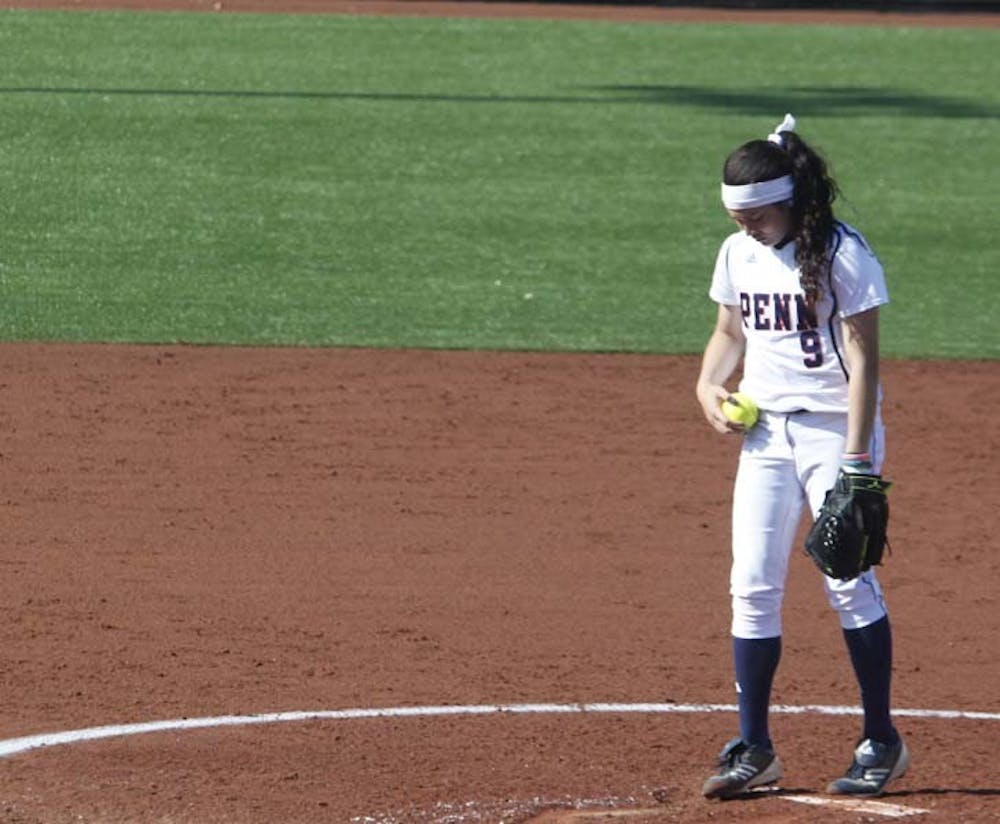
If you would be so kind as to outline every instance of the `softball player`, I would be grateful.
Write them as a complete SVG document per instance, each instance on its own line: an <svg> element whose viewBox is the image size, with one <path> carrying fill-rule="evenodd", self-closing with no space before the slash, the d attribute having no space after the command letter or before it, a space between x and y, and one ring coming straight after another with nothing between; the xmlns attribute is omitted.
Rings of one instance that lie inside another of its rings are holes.
<svg viewBox="0 0 1000 824"><path fill-rule="evenodd" d="M717 321L705 349L696 393L709 424L719 432L744 434L733 496L731 585L733 653L739 709L739 736L728 743L719 756L718 772L707 779L702 790L707 798L729 798L781 778L781 768L768 728L769 695L781 652L781 609L790 552L803 506L808 504L815 516L840 470L878 474L884 457L884 435L880 415L878 307L889 301L882 267L861 233L834 218L832 206L837 190L822 157L799 138L790 114L768 139L749 141L729 155L723 169L722 202L740 230L725 239L718 256L709 295L718 305ZM863 731L847 774L826 788L834 794L877 795L909 766L909 754L890 717L891 631L882 591L872 569L850 582L823 577L829 603L837 611L860 690L864 713ZM743 359L739 391L755 399L761 410L760 420L748 430L726 418L719 406L730 394L724 386Z"/></svg>

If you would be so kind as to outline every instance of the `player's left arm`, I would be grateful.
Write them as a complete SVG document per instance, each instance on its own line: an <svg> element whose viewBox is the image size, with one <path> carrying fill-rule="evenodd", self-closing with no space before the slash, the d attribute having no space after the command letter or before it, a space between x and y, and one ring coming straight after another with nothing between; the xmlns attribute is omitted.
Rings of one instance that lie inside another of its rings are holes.
<svg viewBox="0 0 1000 824"><path fill-rule="evenodd" d="M834 487L829 491L805 540L805 550L827 576L844 580L852 580L869 568L882 562L889 512L886 494L891 484L857 462L842 466ZM878 308L874 307L843 319L846 358L850 372L848 392L848 430L845 452L864 453L868 451L878 404L879 353L878 348Z"/></svg>
<svg viewBox="0 0 1000 824"><path fill-rule="evenodd" d="M843 321L845 353L849 372L848 399L848 427L845 453L868 453L877 411L879 376L879 313L878 306L847 317Z"/></svg>

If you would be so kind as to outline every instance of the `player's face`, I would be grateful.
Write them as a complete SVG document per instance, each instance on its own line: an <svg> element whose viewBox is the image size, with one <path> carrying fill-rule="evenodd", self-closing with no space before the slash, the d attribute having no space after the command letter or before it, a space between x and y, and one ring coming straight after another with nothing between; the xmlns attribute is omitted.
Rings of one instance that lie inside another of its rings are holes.
<svg viewBox="0 0 1000 824"><path fill-rule="evenodd" d="M744 232L752 237L760 243L769 246L774 246L786 238L790 232L792 227L791 211L788 204L781 203L741 210L727 210L728 214Z"/></svg>

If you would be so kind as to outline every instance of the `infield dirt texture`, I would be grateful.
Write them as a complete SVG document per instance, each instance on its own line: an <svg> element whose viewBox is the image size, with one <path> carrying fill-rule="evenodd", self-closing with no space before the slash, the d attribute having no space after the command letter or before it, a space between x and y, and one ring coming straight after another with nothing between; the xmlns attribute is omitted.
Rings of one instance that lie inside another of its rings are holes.
<svg viewBox="0 0 1000 824"><path fill-rule="evenodd" d="M492 353L375 350L4 344L0 361L3 492L1 740L113 724L293 711L592 702L731 704L727 586L730 490L739 442L710 432L692 395L699 360L690 356ZM913 713L897 720L914 753L911 771L876 808L814 807L826 782L846 768L859 721L854 715L779 714L774 725L786 771L783 793L719 805L698 794L714 754L736 728L733 712L501 713L321 720L164 731L26 750L0 760L0 821L10 824L184 824L560 822L879 821L890 810L929 822L1000 820L998 661L1000 630L997 527L1000 372L996 362L889 361L884 365L892 503L892 554L882 572L897 635L895 705L901 709L981 712L980 719ZM789 582L785 652L774 695L777 705L858 705L838 627L808 559L796 555ZM614 15L607 7L224 1L221 9L381 13ZM7 2L4 6L206 9L213 3ZM630 19L694 19L694 11L618 10ZM920 24L951 24L955 19L920 15Z"/></svg>

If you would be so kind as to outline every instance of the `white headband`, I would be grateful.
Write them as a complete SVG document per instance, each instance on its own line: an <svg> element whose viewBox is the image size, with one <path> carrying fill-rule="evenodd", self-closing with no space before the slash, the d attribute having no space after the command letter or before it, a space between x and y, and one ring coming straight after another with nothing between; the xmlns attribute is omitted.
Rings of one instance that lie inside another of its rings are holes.
<svg viewBox="0 0 1000 824"><path fill-rule="evenodd" d="M778 178L761 182L742 185L721 184L721 195L724 206L729 209L740 210L778 203L792 199L794 187L794 182L791 174Z"/></svg>
<svg viewBox="0 0 1000 824"><path fill-rule="evenodd" d="M794 188L794 180L790 174L775 179L742 185L721 184L721 195L724 206L729 209L739 210L774 204L792 199ZM785 132L794 131L796 123L795 118L790 114L786 114L782 122L776 127L775 132L768 135L768 141L783 147L784 141L781 135Z"/></svg>

